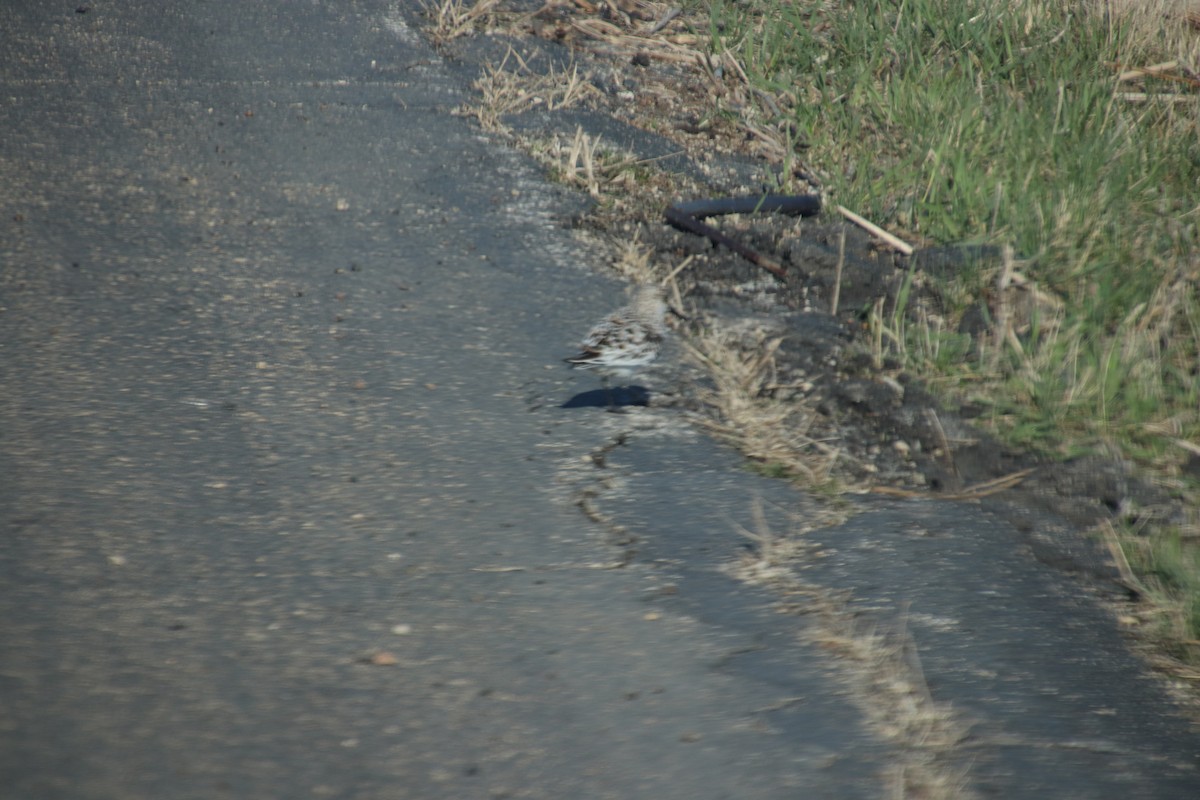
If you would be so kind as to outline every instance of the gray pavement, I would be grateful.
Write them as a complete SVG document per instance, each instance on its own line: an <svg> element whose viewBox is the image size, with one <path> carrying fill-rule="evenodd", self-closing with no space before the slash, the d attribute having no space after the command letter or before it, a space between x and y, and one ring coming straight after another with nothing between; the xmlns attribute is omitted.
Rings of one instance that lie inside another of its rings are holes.
<svg viewBox="0 0 1200 800"><path fill-rule="evenodd" d="M833 655L804 637L805 619L776 613L772 594L740 585L721 568L737 556L755 495L782 509L804 506L800 492L741 470L736 456L693 431L670 407L615 414L571 400L595 391L595 378L559 364L585 325L621 300L620 287L598 274L603 264L560 224L581 202L451 112L465 90L413 31L409 3L76 3L11 2L0 16L0 572L0 796L15 798L564 798L873 798L893 790L889 769L903 754L870 731ZM812 580L849 590L885 624L908 605L932 692L962 708L980 737L963 752L975 792L1000 797L1187 797L1200 795L1197 740L1124 650L1107 619L1065 579L1005 544L1005 528L958 507L893 503L823 535L834 552ZM625 535L638 538L635 561L619 568ZM907 535L917 524L949 538Z"/></svg>

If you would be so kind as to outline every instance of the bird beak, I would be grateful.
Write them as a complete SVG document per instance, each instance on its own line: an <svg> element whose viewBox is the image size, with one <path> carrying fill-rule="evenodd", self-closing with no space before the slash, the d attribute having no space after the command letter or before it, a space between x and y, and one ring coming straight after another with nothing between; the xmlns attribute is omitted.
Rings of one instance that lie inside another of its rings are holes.
<svg viewBox="0 0 1200 800"><path fill-rule="evenodd" d="M674 306L668 305L667 310L670 314L679 319L683 321L690 321L690 317L683 314L677 309Z"/></svg>

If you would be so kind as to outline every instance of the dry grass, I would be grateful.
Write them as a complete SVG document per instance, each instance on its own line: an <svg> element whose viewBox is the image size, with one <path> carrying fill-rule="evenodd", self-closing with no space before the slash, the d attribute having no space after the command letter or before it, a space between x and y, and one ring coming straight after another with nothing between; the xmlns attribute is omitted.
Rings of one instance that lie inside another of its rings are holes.
<svg viewBox="0 0 1200 800"><path fill-rule="evenodd" d="M555 160L555 173L560 180L583 188L594 198L601 197L599 173L597 166L597 152L600 142L600 137L591 138L578 127L574 138L568 147L557 147L557 156Z"/></svg>
<svg viewBox="0 0 1200 800"><path fill-rule="evenodd" d="M797 519L791 535L777 536L768 525L760 497L751 504L752 529L734 523L737 530L755 543L755 548L730 569L735 576L750 584L771 586L787 599L780 607L802 615L808 624L803 637L836 657L841 668L837 673L852 701L864 715L870 730L893 748L898 757L889 770L889 795L896 798L921 798L925 800L969 800L975 796L968 786L967 757L959 751L969 729L948 704L936 702L928 689L912 635L902 620L899 628L888 633L865 621L850 606L846 597L834 597L828 589L802 582L795 567L818 548L804 536L819 525L832 524L836 519L810 520L804 528Z"/></svg>
<svg viewBox="0 0 1200 800"><path fill-rule="evenodd" d="M472 84L480 94L480 103L461 107L458 113L476 117L483 129L495 132L506 132L507 128L502 123L501 118L506 115L521 113L537 107L550 111L571 107L583 102L588 95L599 91L572 65L569 69L557 70L552 67L544 74L535 73L519 54L511 48L498 66L488 65L483 75ZM509 69L510 62L516 63L514 68Z"/></svg>
<svg viewBox="0 0 1200 800"><path fill-rule="evenodd" d="M1174 53L1176 60L1194 67L1200 63L1200 3L1196 0L1092 0L1082 6L1090 13L1126 26L1131 36L1131 44L1141 47L1165 50Z"/></svg>
<svg viewBox="0 0 1200 800"><path fill-rule="evenodd" d="M602 146L602 136L591 137L579 127L569 140L557 135L549 141L526 141L526 150L549 167L553 178L584 189L594 198L610 206L615 205L622 198L638 190L644 167L654 159L639 159L621 150Z"/></svg>
<svg viewBox="0 0 1200 800"><path fill-rule="evenodd" d="M654 281L654 269L652 263L654 249L640 241L640 234L636 229L630 238L616 241L617 256L613 265L618 274L631 280L635 283L648 283Z"/></svg>
<svg viewBox="0 0 1200 800"><path fill-rule="evenodd" d="M817 414L795 396L785 400L778 397L782 390L801 388L780 383L774 357L783 339L759 336L750 347L745 347L741 337L730 333L703 331L684 344L684 349L694 361L703 367L713 381L713 388L701 396L713 413L701 421L716 434L735 445L767 474L803 480L807 488L835 490L833 469L844 455L833 440L810 435Z"/></svg>
<svg viewBox="0 0 1200 800"><path fill-rule="evenodd" d="M479 0L469 3L464 0L440 0L440 2L427 2L423 0L422 5L431 22L430 35L436 44L440 45L457 38L471 34L492 20L494 10L501 0Z"/></svg>

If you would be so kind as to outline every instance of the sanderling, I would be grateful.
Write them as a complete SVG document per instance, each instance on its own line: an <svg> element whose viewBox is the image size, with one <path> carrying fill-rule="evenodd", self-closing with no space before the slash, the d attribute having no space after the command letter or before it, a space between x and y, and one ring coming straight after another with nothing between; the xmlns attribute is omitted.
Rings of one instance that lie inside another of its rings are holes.
<svg viewBox="0 0 1200 800"><path fill-rule="evenodd" d="M581 353L564 360L574 366L597 369L601 374L611 410L614 404L608 381L609 376L628 377L658 357L666 331L665 318L668 308L662 286L647 284L638 287L632 302L614 312L594 326L581 343Z"/></svg>

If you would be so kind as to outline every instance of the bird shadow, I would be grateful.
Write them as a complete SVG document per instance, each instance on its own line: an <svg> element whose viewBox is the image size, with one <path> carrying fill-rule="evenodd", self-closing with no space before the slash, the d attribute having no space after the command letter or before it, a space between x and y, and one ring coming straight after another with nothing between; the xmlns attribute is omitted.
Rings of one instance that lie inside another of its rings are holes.
<svg viewBox="0 0 1200 800"><path fill-rule="evenodd" d="M559 407L564 409L592 407L619 409L624 407L637 406L645 407L649 405L650 393L645 387L635 385L623 387L612 387L611 392L600 389L583 392L575 395Z"/></svg>

